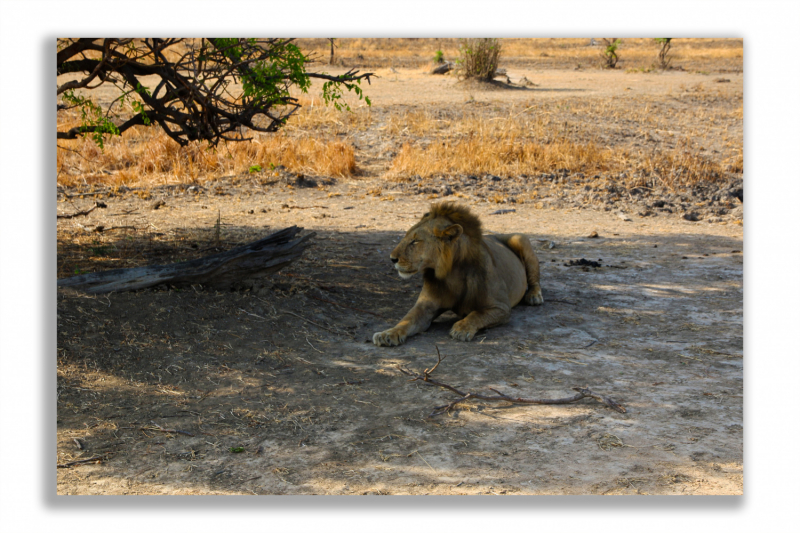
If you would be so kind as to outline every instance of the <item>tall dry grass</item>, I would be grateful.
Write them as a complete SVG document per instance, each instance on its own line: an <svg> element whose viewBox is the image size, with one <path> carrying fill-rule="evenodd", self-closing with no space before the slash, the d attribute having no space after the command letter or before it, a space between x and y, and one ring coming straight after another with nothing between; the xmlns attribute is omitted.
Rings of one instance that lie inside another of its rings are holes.
<svg viewBox="0 0 800 533"><path fill-rule="evenodd" d="M246 175L253 167L260 166L264 171L281 164L291 171L338 177L352 176L356 171L355 151L352 145L323 134L310 134L297 137L284 133L266 135L256 134L253 142L229 142L211 150L205 143L193 142L183 148L167 136L158 126L148 127L141 126L130 129L123 136L108 138L103 151L89 138L58 142L56 166L58 174L57 183L61 186L71 186L96 184L136 186L151 186L182 183L199 183L225 175ZM60 130L68 129L78 122L64 119L59 125Z"/></svg>
<svg viewBox="0 0 800 533"><path fill-rule="evenodd" d="M512 139L487 136L476 136L455 143L435 142L425 147L405 143L393 162L388 176L398 178L415 176L428 177L440 175L463 174L481 175L490 174L505 176L528 175L560 169L566 169L571 172L598 172L610 170L617 156L613 150L600 148L593 143L577 144L565 139L545 144L534 142L516 142Z"/></svg>
<svg viewBox="0 0 800 533"><path fill-rule="evenodd" d="M716 181L731 173L742 172L742 149L731 149L726 157L711 158L703 154L704 148L696 144L705 138L694 130L690 132L697 140L687 137L678 139L673 149L656 144L649 150L622 145L619 140L613 143L596 141L598 123L610 123L603 132L605 137L616 134L625 139L635 136L646 140L653 129L663 125L660 118L651 116L647 101L639 107L620 108L600 102L573 106L561 104L560 113L547 105L537 105L521 110L512 107L505 116L487 116L476 113L452 118L439 118L440 114L429 110L413 110L391 116L385 131L405 140L386 175L390 179L403 180L418 176L424 178L439 176L491 174L501 176L533 175L561 170L590 176L599 173L624 175L628 186L649 186L664 185L672 187L691 185L701 181ZM630 129L632 124L639 125L637 130Z"/></svg>
<svg viewBox="0 0 800 533"><path fill-rule="evenodd" d="M593 142L579 143L563 138L547 143L515 140L490 136L481 136L454 142L433 142L426 146L404 144L386 176L398 180L419 177L424 178L453 175L490 175L507 176L532 175L564 170L573 173L582 173L589 177L593 174L600 173L625 175L620 181L629 187L642 186L652 187L660 185L672 188L693 185L703 181L712 182L725 178L726 172L741 172L742 164L741 157L726 166L696 153L668 151L645 153L602 147Z"/></svg>

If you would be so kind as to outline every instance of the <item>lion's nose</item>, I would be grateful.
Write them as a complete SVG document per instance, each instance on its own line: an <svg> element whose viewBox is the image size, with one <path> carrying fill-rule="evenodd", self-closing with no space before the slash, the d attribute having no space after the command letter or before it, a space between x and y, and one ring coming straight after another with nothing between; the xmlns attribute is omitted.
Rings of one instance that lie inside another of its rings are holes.
<svg viewBox="0 0 800 533"><path fill-rule="evenodd" d="M398 262L398 258L392 257L390 255L390 259L392 263L396 263Z"/></svg>

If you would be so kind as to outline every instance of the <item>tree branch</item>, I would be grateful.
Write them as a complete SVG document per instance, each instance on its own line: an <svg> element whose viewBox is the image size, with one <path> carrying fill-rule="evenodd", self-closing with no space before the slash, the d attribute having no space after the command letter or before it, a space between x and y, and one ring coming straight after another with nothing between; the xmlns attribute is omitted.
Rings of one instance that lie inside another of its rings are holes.
<svg viewBox="0 0 800 533"><path fill-rule="evenodd" d="M462 397L445 405L435 407L428 416L432 417L449 412L459 403L471 399L475 399L487 401L503 401L515 404L555 405L575 402L588 397L593 398L619 413L625 413L626 409L611 398L596 393L587 387L571 387L577 394L565 398L547 399L529 399L509 396L494 389L490 389L497 395L489 396L472 392L464 392L450 385L431 379L431 374L447 356L441 356L437 347L438 363L430 370L426 369L421 373L409 371L397 364L397 369L404 374L412 377L411 381L422 381L430 385L447 389Z"/></svg>

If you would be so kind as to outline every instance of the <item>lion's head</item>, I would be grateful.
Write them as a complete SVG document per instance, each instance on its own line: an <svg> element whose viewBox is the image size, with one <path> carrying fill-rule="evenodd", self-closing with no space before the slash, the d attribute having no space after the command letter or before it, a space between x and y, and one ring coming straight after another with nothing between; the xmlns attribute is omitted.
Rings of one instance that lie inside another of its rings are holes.
<svg viewBox="0 0 800 533"><path fill-rule="evenodd" d="M433 270L437 279L445 279L455 264L479 261L482 239L481 224L478 218L465 207L449 201L432 205L429 212L424 215L421 220L410 229L401 241L391 253L390 258L401 277L406 279L421 271Z"/></svg>

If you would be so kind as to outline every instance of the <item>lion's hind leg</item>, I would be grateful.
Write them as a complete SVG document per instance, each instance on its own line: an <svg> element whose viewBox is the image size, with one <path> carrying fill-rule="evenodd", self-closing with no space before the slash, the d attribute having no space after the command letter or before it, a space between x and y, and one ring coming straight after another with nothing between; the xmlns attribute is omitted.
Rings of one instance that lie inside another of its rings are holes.
<svg viewBox="0 0 800 533"><path fill-rule="evenodd" d="M511 249L522 261L524 265L526 273L528 288L523 298L524 302L529 305L540 305L544 302L539 281L540 277L538 259L529 240L526 236L519 234L512 234L510 235L494 235L494 237Z"/></svg>

